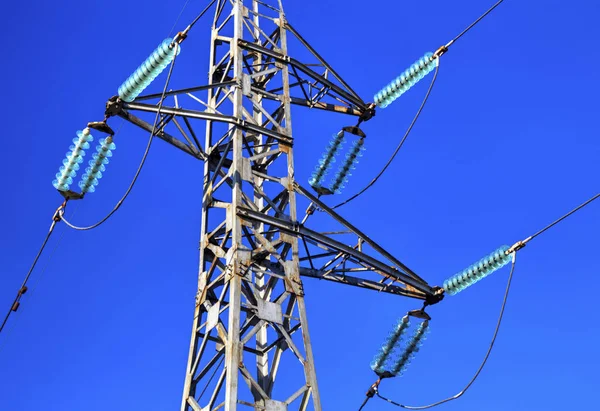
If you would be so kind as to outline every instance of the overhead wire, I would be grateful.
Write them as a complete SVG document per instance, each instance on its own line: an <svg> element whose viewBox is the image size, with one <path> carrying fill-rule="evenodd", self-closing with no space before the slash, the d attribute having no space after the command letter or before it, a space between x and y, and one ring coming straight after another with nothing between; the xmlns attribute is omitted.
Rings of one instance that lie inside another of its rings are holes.
<svg viewBox="0 0 600 411"><path fill-rule="evenodd" d="M64 202L56 211L54 215L48 232L38 252L35 257L33 262L28 272L25 277L23 282L17 294L0 327L0 333L3 330L8 320L13 312L16 312L20 304L20 300L22 296L28 291L27 284L33 271L36 266L38 261L50 238L53 233L57 223L60 221L59 212L64 206Z"/></svg>
<svg viewBox="0 0 600 411"><path fill-rule="evenodd" d="M580 205L554 221L526 239L522 242L526 243L550 229L572 215L578 211L582 209L600 197L600 192L594 196Z"/></svg>
<svg viewBox="0 0 600 411"><path fill-rule="evenodd" d="M423 406L410 406L401 404L381 395L378 389L375 390L375 394L381 399L391 404L401 408L412 410L422 410L431 408L457 399L464 395L469 388L473 385L485 366L489 358L500 330L501 325L507 302L511 286L516 263L516 251L513 252L511 269L509 274L506 288L495 330L487 351L482 362L474 375L465 387L460 392L453 396L431 404Z"/></svg>
<svg viewBox="0 0 600 411"><path fill-rule="evenodd" d="M169 33L167 37L171 37L171 35L173 32L173 31L177 25L181 17L188 5L190 1L191 0L186 0L175 21L172 27L169 32Z"/></svg>
<svg viewBox="0 0 600 411"><path fill-rule="evenodd" d="M366 397L365 399L359 408L358 411L362 411L364 407L365 407L367 403L370 399L370 397Z"/></svg>
<svg viewBox="0 0 600 411"><path fill-rule="evenodd" d="M187 34L200 19L201 18L205 15L208 10L215 4L216 0L211 0L210 2L199 14L186 28L183 32L184 35L188 35Z"/></svg>
<svg viewBox="0 0 600 411"><path fill-rule="evenodd" d="M430 94L439 71L439 62L441 55L438 55L436 68L433 79L430 85L430 87L417 114L411 123L405 134L388 161L383 168L372 181L367 184L364 188L346 200L332 207L333 210L347 204L361 195L374 185L391 164L413 128ZM484 13L480 16L472 23L444 46L443 45L440 49L444 54L449 47L453 44L469 31L501 4L505 0L499 0Z"/></svg>
<svg viewBox="0 0 600 411"><path fill-rule="evenodd" d="M505 0L499 0L484 13L466 28L460 33L456 36L447 44L446 43L446 47L448 47L458 40L475 26L489 14Z"/></svg>
<svg viewBox="0 0 600 411"><path fill-rule="evenodd" d="M64 238L65 234L68 230L62 230L60 234L45 263L37 277L32 287L31 291L32 295L36 290L44 276L44 275L61 243ZM79 207L80 203L76 203L75 207L71 211L70 215L71 220L76 213Z"/></svg>
<svg viewBox="0 0 600 411"><path fill-rule="evenodd" d="M31 293L34 293L48 267L58 248L64 237L66 231L63 230L60 235L57 241L39 275L36 282L35 282L31 291L26 290ZM19 312L11 309L14 307L15 301L13 304L10 311L9 311L0 328L0 332L2 332L9 317L15 312L15 315ZM23 286L18 290L22 290L26 285L33 268L36 266L37 260L33 264L32 268L26 277ZM77 209L77 205L71 214L72 218L77 210ZM42 253L46 245L47 241L45 241L41 249ZM4 332L5 334L10 333L10 327ZM0 344L0 350L3 345L4 340ZM20 302L20 296L19 298L19 304ZM46 239L49 240L49 237Z"/></svg>
<svg viewBox="0 0 600 411"><path fill-rule="evenodd" d="M130 184L125 193L115 206L103 219L92 225L84 227L77 226L69 222L64 216L64 212L60 214L60 218L66 225L75 230L84 231L96 228L108 220L121 206L132 190L144 166L154 138L157 131L157 126L161 110L165 97L176 60L177 55L176 53L171 63L168 74L158 106L152 129L144 154L136 172ZM179 47L179 44L175 43L175 47Z"/></svg>

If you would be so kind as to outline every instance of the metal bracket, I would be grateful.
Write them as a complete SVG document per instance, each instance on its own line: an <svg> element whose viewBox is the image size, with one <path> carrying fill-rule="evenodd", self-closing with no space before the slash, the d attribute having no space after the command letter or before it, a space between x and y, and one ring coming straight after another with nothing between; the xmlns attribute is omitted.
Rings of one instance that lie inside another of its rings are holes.
<svg viewBox="0 0 600 411"><path fill-rule="evenodd" d="M90 128L101 132L114 137L115 133L112 129L112 128L107 125L106 121L103 121L99 122L89 122L86 126Z"/></svg>
<svg viewBox="0 0 600 411"><path fill-rule="evenodd" d="M528 240L529 239L525 239L527 240L519 241L510 247L505 253L505 255L508 255L514 252L516 252L520 250L525 247Z"/></svg>
<svg viewBox="0 0 600 411"><path fill-rule="evenodd" d="M69 190L65 191L57 190L65 199L65 201L72 200L77 200L82 199L84 198L84 194L79 193Z"/></svg>
<svg viewBox="0 0 600 411"><path fill-rule="evenodd" d="M288 407L286 403L285 402L281 402L269 399L266 399L264 403L264 410L267 411L287 411Z"/></svg>
<svg viewBox="0 0 600 411"><path fill-rule="evenodd" d="M122 102L119 98L118 96L113 96L107 101L105 111L105 115L107 118L110 117L117 115L121 112L122 108Z"/></svg>
<svg viewBox="0 0 600 411"><path fill-rule="evenodd" d="M432 294L426 296L425 301L423 308L423 309L427 306L436 304L443 300L445 296L445 292L444 288L438 286L434 286L433 288L432 286Z"/></svg>
<svg viewBox="0 0 600 411"><path fill-rule="evenodd" d="M407 315L417 318L429 321L432 318L422 309L418 310L413 310L408 312Z"/></svg>
<svg viewBox="0 0 600 411"><path fill-rule="evenodd" d="M262 300L258 299L257 301L258 317L263 320L273 323L278 324L283 324L282 308L280 304Z"/></svg>

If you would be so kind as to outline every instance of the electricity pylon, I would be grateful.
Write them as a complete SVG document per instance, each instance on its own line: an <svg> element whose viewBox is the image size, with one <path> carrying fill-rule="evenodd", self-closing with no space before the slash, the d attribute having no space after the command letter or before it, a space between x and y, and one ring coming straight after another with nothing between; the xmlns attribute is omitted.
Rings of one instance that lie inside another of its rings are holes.
<svg viewBox="0 0 600 411"><path fill-rule="evenodd" d="M224 407L225 411L235 411L239 404L269 411L320 409L321 405L305 308L302 276L311 277L424 300L435 298L436 291L411 270L295 181L293 146L300 142L292 136L291 107L295 105L356 116L359 125L374 115L374 106L364 102L331 67L286 20L281 1L267 0L217 0L212 27L208 84L167 92L161 105L160 94L141 96L130 103L114 99L107 104L107 114L119 116L150 132L153 125L137 116L161 113L157 136L204 163L202 218L199 277L191 340L181 410L206 411ZM308 216L318 209L328 215L344 229L346 242L335 239L336 233L322 233L308 228ZM302 55L310 56L311 62L303 62L288 55L288 41L291 37L302 49ZM311 203L304 218L298 218L297 196L306 197ZM196 130L205 126L205 143L201 145ZM346 129L351 134L362 135L357 125ZM177 64L185 64L183 52Z"/></svg>

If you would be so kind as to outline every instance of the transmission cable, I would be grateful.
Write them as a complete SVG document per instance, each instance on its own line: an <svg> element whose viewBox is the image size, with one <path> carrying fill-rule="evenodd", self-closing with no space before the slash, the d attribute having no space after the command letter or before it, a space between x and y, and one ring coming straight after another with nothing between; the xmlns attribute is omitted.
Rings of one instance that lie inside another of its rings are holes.
<svg viewBox="0 0 600 411"><path fill-rule="evenodd" d="M363 189L344 201L330 208L336 209L348 203L364 193L377 182L377 181L384 173L391 164L411 132L427 102L437 78L439 70L439 57L437 60L435 72L426 94L417 112L401 140L387 162L382 169Z"/></svg>
<svg viewBox="0 0 600 411"><path fill-rule="evenodd" d="M186 28L180 35L184 38L188 35L187 34L192 28L206 13L211 7L215 4L216 0L211 0L211 1L200 13Z"/></svg>
<svg viewBox="0 0 600 411"><path fill-rule="evenodd" d="M27 284L29 279L38 261L50 238L56 226L56 223L60 221L61 217L61 210L63 210L66 203L66 200L56 211L54 215L48 232L28 272L25 277L21 287L20 288L14 301L4 319L0 327L0 333L3 330L9 318L13 312L16 312L20 305L20 298L28 291Z"/></svg>
<svg viewBox="0 0 600 411"><path fill-rule="evenodd" d="M411 406L400 404L392 400L381 395L377 389L375 390L375 394L380 398L395 406L411 410L420 410L432 408L434 407L459 398L471 387L480 374L487 362L490 355L499 332L505 309L510 290L515 267L516 261L516 252L513 252L511 268L507 283L506 289L496 327L491 341L483 360L475 374L469 382L460 392L453 396L431 404L423 406Z"/></svg>
<svg viewBox="0 0 600 411"><path fill-rule="evenodd" d="M171 35L173 31L177 25L180 19L188 5L190 1L191 0L186 0L174 23L167 37L171 37Z"/></svg>
<svg viewBox="0 0 600 411"><path fill-rule="evenodd" d="M109 219L121 206L132 190L140 174L145 163L157 130L156 129L160 115L160 113L165 97L176 60L177 53L176 52L172 62L171 62L169 70L158 107L151 133L144 153L142 159L134 176L130 184L125 193L115 206L110 213L109 213L100 221L92 225L84 227L75 226L64 218L64 212L60 214L60 218L66 225L75 230L84 231L93 229L99 226ZM179 47L179 43L175 42L175 47Z"/></svg>
<svg viewBox="0 0 600 411"><path fill-rule="evenodd" d="M594 201L600 197L600 192L588 200L561 217L537 232L523 241L523 243L526 243L545 232L549 229L561 222L573 214L580 210Z"/></svg>
<svg viewBox="0 0 600 411"><path fill-rule="evenodd" d="M429 89L424 99L422 104L413 120L402 139L398 145L390 158L383 168L376 177L361 190L346 200L332 207L333 210L347 204L361 195L374 185L381 176L387 169L393 161L395 157L409 135L421 112L430 94L438 74L439 68L439 62L441 55L447 52L448 48L481 21L503 2L503 0L499 0L490 8L460 33L444 46L443 46L436 52L437 56L437 63L435 72Z"/></svg>
<svg viewBox="0 0 600 411"><path fill-rule="evenodd" d="M497 2L471 24L455 37L448 43L447 42L446 47L448 47L458 40L465 34L469 31L489 14L505 0L500 0Z"/></svg>

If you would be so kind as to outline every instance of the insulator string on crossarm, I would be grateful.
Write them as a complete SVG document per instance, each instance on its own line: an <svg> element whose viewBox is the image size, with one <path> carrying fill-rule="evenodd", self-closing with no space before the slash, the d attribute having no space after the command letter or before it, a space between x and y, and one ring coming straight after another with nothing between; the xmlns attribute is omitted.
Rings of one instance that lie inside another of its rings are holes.
<svg viewBox="0 0 600 411"><path fill-rule="evenodd" d="M111 211L100 221L92 225L85 227L80 227L71 223L64 217L64 213L61 214L61 219L66 225L75 230L84 231L93 229L99 226L109 219L121 206L132 190L144 166L154 138L156 134L158 121L160 117L161 110L172 74L176 59L176 53L171 62L168 74L166 79L161 98L159 102L151 133L144 153L142 159L134 176L128 188L122 197Z"/></svg>
<svg viewBox="0 0 600 411"><path fill-rule="evenodd" d="M361 195L374 185L385 172L394 160L396 156L404 144L411 132L423 110L430 96L438 76L439 68L439 60L438 58L433 78L421 104L405 133L392 154L384 166L376 176L361 190L344 201L332 207L332 209L336 209L345 205L352 201Z"/></svg>
<svg viewBox="0 0 600 411"><path fill-rule="evenodd" d="M411 123L407 131L396 148L388 161L374 179L370 182L361 190L346 200L332 207L334 209L338 208L350 202L361 195L374 185L381 176L388 168L395 158L414 126L430 94L438 74L440 61L441 56L446 53L451 45L452 45L488 15L504 1L501 0L496 3L454 38L446 44L442 46L434 53L427 53L395 79L374 95L374 104L382 108L386 107L416 84L435 68L434 76L429 89L417 114Z"/></svg>
<svg viewBox="0 0 600 411"><path fill-rule="evenodd" d="M492 351L500 329L508 298L514 273L516 262L516 253L514 250L511 254L512 258L512 263L510 272L508 277L507 284L502 303L499 315L495 329L487 351L480 365L474 375L464 388L460 392L453 396L434 403L422 406L411 406L402 404L394 401L384 396L379 392L378 387L375 387L375 394L381 399L391 404L401 408L412 410L422 410L431 408L457 399L464 395L467 391L474 383L482 371L486 364Z"/></svg>
<svg viewBox="0 0 600 411"><path fill-rule="evenodd" d="M106 119L99 123L89 123L88 127L78 132L53 182L53 186L64 195L65 200L55 213L49 230L7 314L0 325L0 333L4 329L12 313L18 310L22 296L28 291L27 283L58 222L64 221L67 226L77 230L89 230L97 227L109 219L121 206L131 191L145 163L154 137L156 133L161 110L173 71L176 57L180 49L180 43L186 38L187 34L196 23L210 8L217 0L212 0L184 31L177 34L175 38L164 42L155 51L120 88L121 93L129 92L129 100L133 100L131 92L139 93L161 72L155 67L170 65L169 69L148 143L139 166L130 185L123 196L110 213L96 224L86 227L79 227L72 224L65 218L64 213L66 206L70 198L83 198L84 193L93 192L105 169L106 164L113 151L116 147L113 140L115 134L106 123ZM101 140L93 157L79 183L81 194L71 192L70 187L79 170L86 150L90 148L90 143L93 139L91 132L91 127L110 131L110 135ZM189 2L186 1L175 23L174 28Z"/></svg>

